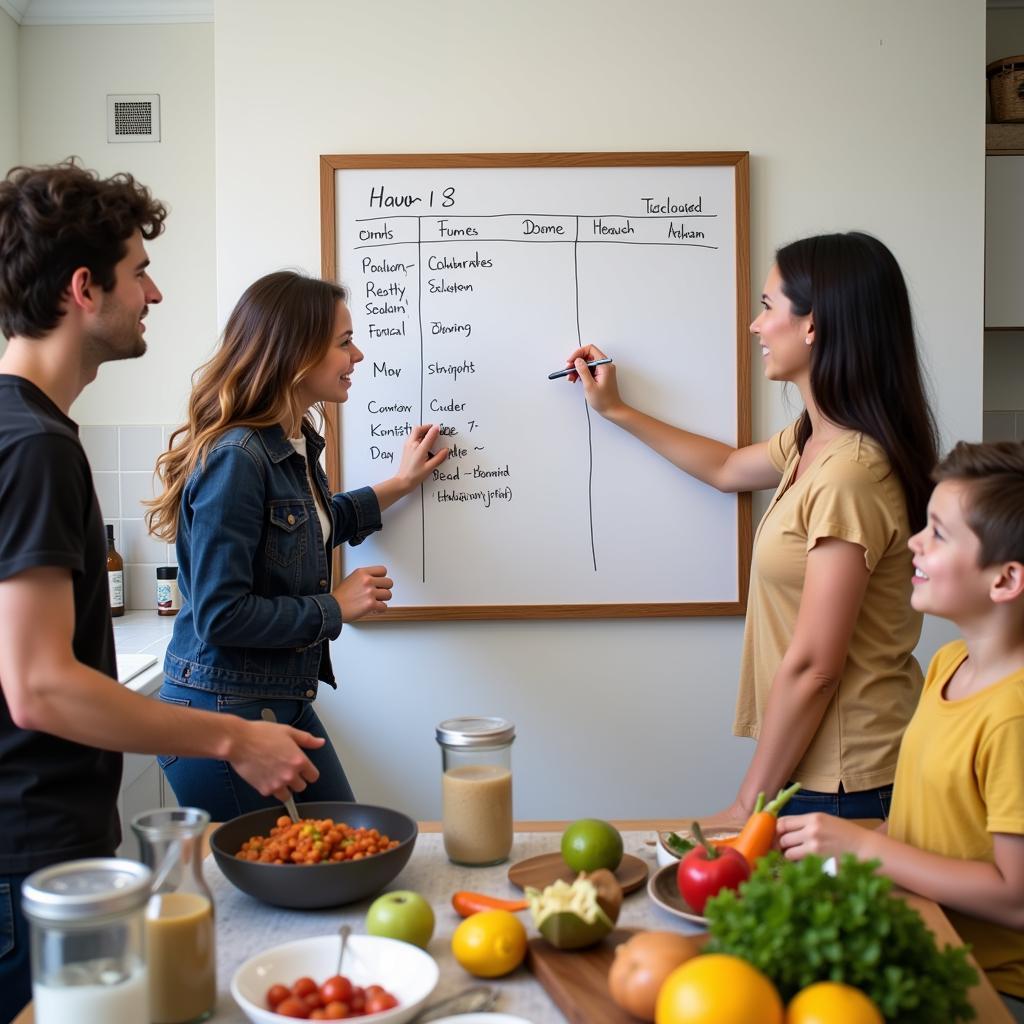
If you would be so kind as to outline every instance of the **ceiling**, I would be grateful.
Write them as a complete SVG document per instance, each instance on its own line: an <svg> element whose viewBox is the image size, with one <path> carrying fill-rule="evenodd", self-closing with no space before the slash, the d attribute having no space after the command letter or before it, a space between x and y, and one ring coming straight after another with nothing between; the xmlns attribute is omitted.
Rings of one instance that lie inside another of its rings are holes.
<svg viewBox="0 0 1024 1024"><path fill-rule="evenodd" d="M0 8L8 13L20 25L111 24L147 24L212 22L214 18L214 0L0 0ZM1024 0L986 0L987 8L1024 8Z"/></svg>
<svg viewBox="0 0 1024 1024"><path fill-rule="evenodd" d="M147 24L213 22L214 0L0 0L0 8L8 13L18 24L30 26L43 25L95 24Z"/></svg>

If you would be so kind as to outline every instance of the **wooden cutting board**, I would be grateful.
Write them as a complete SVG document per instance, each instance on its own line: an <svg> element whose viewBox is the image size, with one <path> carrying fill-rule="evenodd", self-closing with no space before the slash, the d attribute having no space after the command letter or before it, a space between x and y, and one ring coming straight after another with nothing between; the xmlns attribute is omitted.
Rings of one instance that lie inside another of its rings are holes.
<svg viewBox="0 0 1024 1024"><path fill-rule="evenodd" d="M635 929L617 928L600 944L592 948L578 951L559 951L540 937L529 940L526 964L571 1024L638 1024L637 1019L626 1013L613 1002L608 990L607 978L615 953L616 947L636 933ZM702 943L707 936L694 936L695 940Z"/></svg>
<svg viewBox="0 0 1024 1024"><path fill-rule="evenodd" d="M616 929L600 944L589 949L574 951L560 951L541 938L533 938L528 942L527 965L571 1024L637 1024L636 1019L619 1008L611 999L607 984L607 975L614 957L615 948L635 933L633 929Z"/></svg>
<svg viewBox="0 0 1024 1024"><path fill-rule="evenodd" d="M542 889L560 879L568 883L573 882L577 876L563 861L560 853L550 853L532 857L511 865L508 871L508 879L514 885L523 890L527 885ZM629 854L624 854L621 863L614 873L623 890L624 896L644 886L648 876L648 866L642 859Z"/></svg>

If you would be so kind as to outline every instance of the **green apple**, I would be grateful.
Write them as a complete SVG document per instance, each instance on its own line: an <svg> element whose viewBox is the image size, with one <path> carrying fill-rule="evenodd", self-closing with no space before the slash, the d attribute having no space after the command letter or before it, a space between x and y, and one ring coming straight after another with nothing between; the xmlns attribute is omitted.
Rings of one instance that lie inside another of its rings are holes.
<svg viewBox="0 0 1024 1024"><path fill-rule="evenodd" d="M392 938L426 948L434 932L435 918L430 904L423 896L413 891L399 890L383 894L372 903L367 913L365 925L367 934Z"/></svg>

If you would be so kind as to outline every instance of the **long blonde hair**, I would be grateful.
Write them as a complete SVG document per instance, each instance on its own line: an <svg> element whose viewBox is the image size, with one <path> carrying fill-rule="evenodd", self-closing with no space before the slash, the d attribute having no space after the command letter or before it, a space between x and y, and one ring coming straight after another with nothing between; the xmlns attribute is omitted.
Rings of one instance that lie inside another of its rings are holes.
<svg viewBox="0 0 1024 1024"><path fill-rule="evenodd" d="M187 422L172 432L168 449L157 460L156 472L164 492L149 502L146 517L149 532L170 543L176 538L183 488L193 470L202 463L219 436L235 426L265 427L279 423L311 422L297 394L297 386L324 356L334 336L338 301L347 301L347 293L341 286L286 270L264 276L248 287L230 314L220 346L212 358L194 373Z"/></svg>

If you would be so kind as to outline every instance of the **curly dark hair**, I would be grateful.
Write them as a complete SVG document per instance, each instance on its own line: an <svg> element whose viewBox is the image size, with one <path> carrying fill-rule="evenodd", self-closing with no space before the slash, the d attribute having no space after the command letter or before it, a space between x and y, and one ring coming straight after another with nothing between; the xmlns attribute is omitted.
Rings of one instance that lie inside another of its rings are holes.
<svg viewBox="0 0 1024 1024"><path fill-rule="evenodd" d="M127 172L103 179L69 159L54 166L14 167L0 183L0 329L6 336L41 337L59 325L63 297L75 269L86 267L102 290L110 291L115 285L115 266L127 253L126 243L137 229L147 241L159 236L168 210Z"/></svg>

